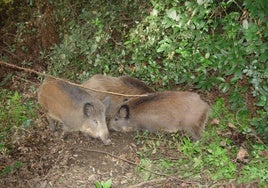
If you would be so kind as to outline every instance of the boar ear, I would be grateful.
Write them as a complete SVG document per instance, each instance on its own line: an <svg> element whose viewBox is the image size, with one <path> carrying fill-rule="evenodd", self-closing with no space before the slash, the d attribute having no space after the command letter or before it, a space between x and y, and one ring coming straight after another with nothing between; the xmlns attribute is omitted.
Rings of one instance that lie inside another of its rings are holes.
<svg viewBox="0 0 268 188"><path fill-rule="evenodd" d="M123 118L129 118L129 107L126 105L124 105L120 107L119 112L118 112L120 117Z"/></svg>
<svg viewBox="0 0 268 188"><path fill-rule="evenodd" d="M94 106L90 103L85 103L83 108L83 112L85 116L90 116L90 115L94 110Z"/></svg>
<svg viewBox="0 0 268 188"><path fill-rule="evenodd" d="M111 98L108 96L107 95L103 101L102 101L105 106L106 109L110 106L111 102Z"/></svg>

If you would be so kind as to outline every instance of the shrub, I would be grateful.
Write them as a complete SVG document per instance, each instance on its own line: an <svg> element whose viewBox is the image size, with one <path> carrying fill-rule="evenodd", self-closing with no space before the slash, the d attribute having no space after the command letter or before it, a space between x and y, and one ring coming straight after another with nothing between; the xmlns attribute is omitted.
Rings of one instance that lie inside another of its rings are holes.
<svg viewBox="0 0 268 188"><path fill-rule="evenodd" d="M170 88L178 84L185 85L205 91L217 89L229 94L232 111L247 111L245 101L241 93L246 93L256 98L256 105L259 109L252 122L258 132L264 136L268 135L266 123L258 122L259 118L267 120L268 106L268 68L267 64L268 56L266 52L268 48L267 41L268 37L267 18L267 6L264 0L252 3L248 0L238 2L233 0L220 2L208 0L188 1L167 1L151 0L149 15L141 9L141 5L145 11L149 4L143 3L124 1L118 6L110 2L109 6L99 6L103 4L94 2L89 6L80 4L75 12L76 16L70 16L71 12L63 13L63 20L73 18L67 25L61 28L64 33L62 43L54 48L49 57L50 61L49 72L63 77L81 81L96 73L111 74L111 75L128 74L139 78L148 83L157 87ZM128 12L127 18L133 22L125 22L120 15L121 11Z"/></svg>

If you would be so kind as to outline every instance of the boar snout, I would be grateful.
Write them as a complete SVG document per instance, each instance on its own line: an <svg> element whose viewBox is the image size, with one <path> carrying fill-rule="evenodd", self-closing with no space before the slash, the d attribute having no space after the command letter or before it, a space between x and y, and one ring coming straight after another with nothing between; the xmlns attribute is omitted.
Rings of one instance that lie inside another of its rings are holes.
<svg viewBox="0 0 268 188"><path fill-rule="evenodd" d="M111 145L112 144L108 130L108 128L106 132L105 130L98 138L102 141L104 145Z"/></svg>
<svg viewBox="0 0 268 188"><path fill-rule="evenodd" d="M111 145L112 143L111 139L106 139L101 141L104 143L102 144L107 145Z"/></svg>

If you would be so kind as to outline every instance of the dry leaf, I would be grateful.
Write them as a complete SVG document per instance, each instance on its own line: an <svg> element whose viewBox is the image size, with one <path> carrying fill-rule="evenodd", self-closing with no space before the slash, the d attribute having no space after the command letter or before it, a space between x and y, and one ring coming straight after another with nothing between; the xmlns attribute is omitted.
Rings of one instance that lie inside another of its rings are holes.
<svg viewBox="0 0 268 188"><path fill-rule="evenodd" d="M220 144L220 146L225 147L227 145L225 141L221 141Z"/></svg>
<svg viewBox="0 0 268 188"><path fill-rule="evenodd" d="M220 121L219 119L213 119L211 122L212 125L219 125Z"/></svg>
<svg viewBox="0 0 268 188"><path fill-rule="evenodd" d="M228 123L228 127L233 128L231 129L236 129L236 126L234 124L230 123Z"/></svg>
<svg viewBox="0 0 268 188"><path fill-rule="evenodd" d="M267 158L268 160L268 151L259 151L259 155Z"/></svg>
<svg viewBox="0 0 268 188"><path fill-rule="evenodd" d="M240 147L238 154L237 152L237 157L236 158L242 161L243 161L246 156L248 156L248 154L247 150L242 147Z"/></svg>

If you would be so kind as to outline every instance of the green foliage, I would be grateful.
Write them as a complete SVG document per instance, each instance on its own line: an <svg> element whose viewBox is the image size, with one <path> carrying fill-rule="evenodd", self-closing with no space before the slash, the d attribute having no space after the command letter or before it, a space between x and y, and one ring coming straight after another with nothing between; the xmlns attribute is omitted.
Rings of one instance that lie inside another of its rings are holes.
<svg viewBox="0 0 268 188"><path fill-rule="evenodd" d="M2 19L1 18L0 27L5 26L6 31L8 31L11 27L12 32L14 31L14 27L13 29L15 23L24 24L25 24L26 20L30 20L27 18L30 18L33 14L33 9L34 0L20 1L22 0L0 0L0 15ZM21 34L19 32L18 34L15 38L19 40Z"/></svg>
<svg viewBox="0 0 268 188"><path fill-rule="evenodd" d="M63 33L62 38L62 43L54 47L52 52L48 56L50 63L49 68L49 72L58 76L79 81L87 79L88 77L98 73L112 73L116 75L121 72L120 67L124 65L125 61L121 58L125 56L124 49L122 52L122 43L123 35L128 31L130 26L144 14L146 3L137 3L137 1L122 1L119 7L117 3L104 1L91 1L91 3L77 3L69 9L64 8L68 2L67 0L63 2L54 2L55 6L62 10L56 16L58 21L64 21L59 29ZM129 14L118 16L123 13L133 12L134 11L138 14ZM142 10L139 6L144 7Z"/></svg>
<svg viewBox="0 0 268 188"><path fill-rule="evenodd" d="M54 47L52 53L47 56L50 62L49 73L78 81L82 81L94 74L101 73L114 75L127 74L137 77L150 84L169 89L178 84L185 85L205 91L217 89L229 95L232 110L248 114L244 95L250 95L257 100L258 111L252 123L263 137L268 134L267 129L267 124L262 122L258 123L257 119L267 119L268 107L268 68L267 64L268 58L268 47L267 43L268 39L267 4L265 0L255 1L246 0L237 2L233 0L220 2L203 0L197 1L166 1L152 0L148 3L141 3L137 1L122 1L119 7L115 2L93 1L89 4L83 2L74 4L71 8L60 9L60 7L67 5L68 0L61 2L54 2L54 6L60 10L55 16L62 34L62 43ZM127 14L121 16L122 12Z"/></svg>
<svg viewBox="0 0 268 188"><path fill-rule="evenodd" d="M12 166L8 166L1 170L0 175L3 176L15 171L19 169L23 166L23 163L19 161L16 161Z"/></svg>
<svg viewBox="0 0 268 188"><path fill-rule="evenodd" d="M247 110L244 109L246 108L242 108L238 110L237 110L235 114L230 112L225 106L226 103L225 102L223 98L218 98L215 103L212 107L211 113L210 115L212 119L217 119L220 121L217 128L218 130L222 130L226 129L226 125L230 124L230 123L236 126L237 130L243 134L246 134L254 132L248 125L250 124L249 114Z"/></svg>
<svg viewBox="0 0 268 188"><path fill-rule="evenodd" d="M268 128L267 124L268 120L268 115L267 111L263 110L258 110L257 112L258 116L254 117L251 121L251 124L255 126L256 128L256 132L262 135L265 140L268 140Z"/></svg>
<svg viewBox="0 0 268 188"><path fill-rule="evenodd" d="M18 93L17 91L15 92L8 91L4 89L0 91L1 100L0 115L0 122L2 122L0 126L0 151L3 151L10 143L11 138L10 135L17 129L23 128L27 128L32 125L33 118L35 118L35 114L36 106L33 101L24 101L25 98Z"/></svg>
<svg viewBox="0 0 268 188"><path fill-rule="evenodd" d="M242 177L240 181L243 182L249 182L251 181L258 180L262 186L267 186L268 180L268 173L267 168L268 170L267 155L266 157L260 154L263 152L268 152L268 147L264 145L255 143L251 145L251 154L250 152L251 159L249 163L244 165L241 170Z"/></svg>
<svg viewBox="0 0 268 188"><path fill-rule="evenodd" d="M112 180L110 179L106 181L104 181L98 182L100 181L95 182L95 188L110 188L112 185Z"/></svg>

